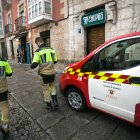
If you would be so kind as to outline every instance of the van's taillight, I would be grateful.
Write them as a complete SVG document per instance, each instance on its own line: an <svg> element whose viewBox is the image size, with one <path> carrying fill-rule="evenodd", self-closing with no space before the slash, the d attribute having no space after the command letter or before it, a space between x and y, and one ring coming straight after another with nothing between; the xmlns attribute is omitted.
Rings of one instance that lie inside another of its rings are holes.
<svg viewBox="0 0 140 140"><path fill-rule="evenodd" d="M136 104L135 109L135 118L134 123L139 126L140 126L140 103L138 104Z"/></svg>

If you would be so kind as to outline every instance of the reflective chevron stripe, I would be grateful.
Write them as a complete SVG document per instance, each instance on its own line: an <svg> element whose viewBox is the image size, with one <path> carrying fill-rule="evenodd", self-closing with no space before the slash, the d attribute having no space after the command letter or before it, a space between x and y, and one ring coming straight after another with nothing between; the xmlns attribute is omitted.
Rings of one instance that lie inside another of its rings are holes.
<svg viewBox="0 0 140 140"><path fill-rule="evenodd" d="M72 68L70 68L65 72L70 74L73 75L77 75L79 77L86 77L96 79L107 81L111 81L113 82L120 83L129 84L129 78L133 76L127 75L118 74L114 73L116 74L112 73L98 72L81 72L81 70L79 69L75 69L75 70ZM136 86L140 86L140 84L130 84Z"/></svg>

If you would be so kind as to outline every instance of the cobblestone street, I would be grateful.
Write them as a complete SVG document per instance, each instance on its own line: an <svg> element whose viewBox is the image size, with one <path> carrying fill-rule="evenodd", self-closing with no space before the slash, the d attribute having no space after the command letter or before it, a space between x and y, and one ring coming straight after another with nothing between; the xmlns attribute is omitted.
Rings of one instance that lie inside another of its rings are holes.
<svg viewBox="0 0 140 140"><path fill-rule="evenodd" d="M58 95L59 108L58 111L51 112L46 109L43 101L43 97L41 87L40 79L37 74L37 70L31 70L29 65L11 63L13 70L13 76L8 79L9 85L9 90L11 91L10 100L11 131L10 138L12 140L140 140L140 128L134 126L126 123L120 120L100 112L92 109L88 109L82 112L76 112L70 109L67 104L65 98L60 94L58 84L58 80L59 74L56 75L56 80L55 84L57 89ZM60 73L60 67L56 67L58 68Z"/></svg>

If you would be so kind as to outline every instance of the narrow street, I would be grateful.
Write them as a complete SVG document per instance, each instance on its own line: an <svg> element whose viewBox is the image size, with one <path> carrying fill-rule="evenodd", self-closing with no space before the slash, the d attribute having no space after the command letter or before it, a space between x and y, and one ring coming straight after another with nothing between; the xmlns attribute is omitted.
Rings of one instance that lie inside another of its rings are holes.
<svg viewBox="0 0 140 140"><path fill-rule="evenodd" d="M11 63L13 70L13 76L8 79L9 85L9 90L11 91L10 100L11 131L10 138L12 140L140 140L140 128L134 126L115 118L100 112L92 109L88 109L82 112L76 112L70 109L67 104L65 99L60 93L58 80L59 74L56 75L56 80L55 84L57 89L59 106L59 110L57 111L51 112L46 109L43 101L43 97L41 87L41 80L37 74L37 70L31 70L29 65Z"/></svg>

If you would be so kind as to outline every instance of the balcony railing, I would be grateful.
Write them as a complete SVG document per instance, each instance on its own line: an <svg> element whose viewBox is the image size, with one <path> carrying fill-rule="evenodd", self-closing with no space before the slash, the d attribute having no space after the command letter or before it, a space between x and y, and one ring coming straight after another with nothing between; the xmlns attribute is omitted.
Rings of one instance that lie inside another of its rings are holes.
<svg viewBox="0 0 140 140"><path fill-rule="evenodd" d="M27 29L26 28L26 17L24 16L22 16L20 17L15 20L15 24L17 32L18 31Z"/></svg>
<svg viewBox="0 0 140 140"><path fill-rule="evenodd" d="M7 24L5 27L5 34L13 33L12 32L12 24Z"/></svg>
<svg viewBox="0 0 140 140"><path fill-rule="evenodd" d="M11 4L11 0L2 0L4 9L8 11L10 8Z"/></svg>

